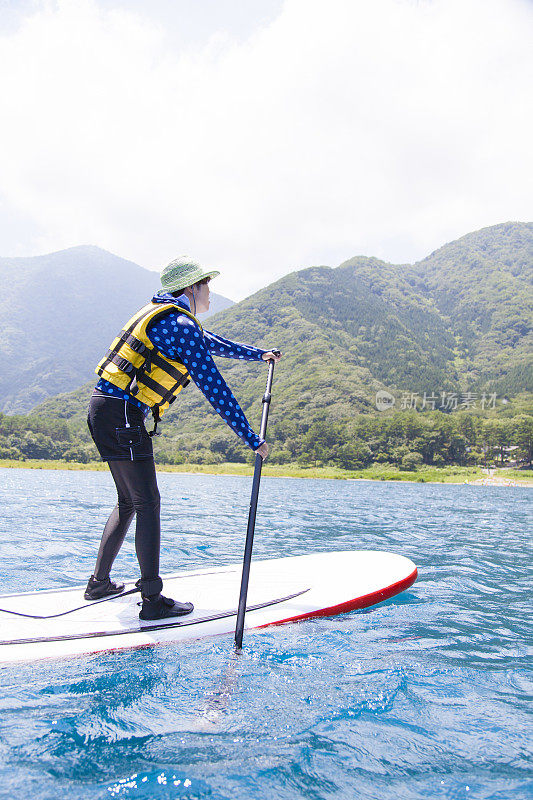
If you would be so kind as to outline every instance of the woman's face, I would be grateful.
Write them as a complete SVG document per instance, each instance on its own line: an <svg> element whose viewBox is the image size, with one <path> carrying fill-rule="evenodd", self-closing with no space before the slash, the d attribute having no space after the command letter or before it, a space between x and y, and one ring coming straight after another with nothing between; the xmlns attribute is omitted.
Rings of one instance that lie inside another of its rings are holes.
<svg viewBox="0 0 533 800"><path fill-rule="evenodd" d="M210 293L209 282L202 282L194 287L194 297L196 304L196 311L200 313L208 311L210 304Z"/></svg>

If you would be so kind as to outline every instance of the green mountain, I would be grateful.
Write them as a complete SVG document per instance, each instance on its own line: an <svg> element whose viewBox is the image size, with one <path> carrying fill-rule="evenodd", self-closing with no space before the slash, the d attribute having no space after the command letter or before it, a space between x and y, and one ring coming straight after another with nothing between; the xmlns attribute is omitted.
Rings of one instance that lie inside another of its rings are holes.
<svg viewBox="0 0 533 800"><path fill-rule="evenodd" d="M343 424L359 414L376 414L375 391L388 387L400 400L401 393L440 396L442 392L497 391L510 396L533 389L531 347L531 285L533 254L533 224L509 223L473 233L436 251L417 265L394 266L373 258L355 257L336 268L314 267L290 274L209 320L209 328L235 340L249 342L267 348L278 346L286 355L276 371L273 407L276 437L281 446L324 424ZM158 442L163 452L201 450L206 442L227 454L235 445L235 436L221 422L196 388L191 384L164 418L164 435ZM266 370L262 364L220 359L220 367L254 426L259 422ZM77 392L45 402L37 411L73 421L81 432L92 383Z"/></svg>
<svg viewBox="0 0 533 800"><path fill-rule="evenodd" d="M38 257L0 259L0 280L4 288L0 300L0 410L11 413L27 411L46 398L62 392L73 390L92 378L94 367L124 321L138 308L145 304L159 287L157 274L99 248L90 246L81 246ZM212 313L232 305L232 301L212 294Z"/></svg>
<svg viewBox="0 0 533 800"><path fill-rule="evenodd" d="M533 223L516 223L510 222L480 230L444 246L414 266L410 273L418 278L412 285L425 296L432 299L439 313L453 331L457 356L455 364L462 377L462 384L476 390L483 387L500 394L514 394L531 388L531 355L533 351Z"/></svg>

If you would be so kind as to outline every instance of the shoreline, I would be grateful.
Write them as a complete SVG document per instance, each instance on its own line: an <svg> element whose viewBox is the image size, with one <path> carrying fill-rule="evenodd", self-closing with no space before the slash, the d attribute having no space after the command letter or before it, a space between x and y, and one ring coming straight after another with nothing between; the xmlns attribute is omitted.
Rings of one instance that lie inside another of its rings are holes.
<svg viewBox="0 0 533 800"><path fill-rule="evenodd" d="M513 469L501 469L492 478L475 467L421 467L414 471L407 472L391 467L376 466L361 470L349 470L333 467L302 467L298 465L274 465L264 464L262 472L264 477L367 481L380 481L428 483L504 487L512 486L533 487L533 472L529 470L525 472ZM249 477L253 476L253 466L247 464L224 463L220 464L206 464L156 465L159 473L198 474L206 474L228 476ZM104 462L93 462L85 463L56 460L41 460L29 459L24 461L0 459L0 468L29 469L44 469L78 471L108 471Z"/></svg>

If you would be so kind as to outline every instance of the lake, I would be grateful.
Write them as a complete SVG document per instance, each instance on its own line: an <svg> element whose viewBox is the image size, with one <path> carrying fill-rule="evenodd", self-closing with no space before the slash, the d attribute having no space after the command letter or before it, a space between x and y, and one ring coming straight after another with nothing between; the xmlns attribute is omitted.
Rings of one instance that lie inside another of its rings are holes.
<svg viewBox="0 0 533 800"><path fill-rule="evenodd" d="M267 558L349 549L381 549L405 554L419 566L419 580L406 592L374 608L245 634L243 655L234 657L230 638L208 639L177 645L0 668L0 798L99 800L103 798L249 800L323 800L405 800L426 798L507 800L533 797L530 763L531 726L525 708L533 687L528 661L527 591L530 584L532 495L530 488L265 478L262 482L253 556ZM84 584L92 571L103 524L115 501L112 480L107 472L0 469L2 593ZM242 560L251 478L163 473L159 475L163 504L162 570L167 573ZM114 578L137 578L132 529L113 570Z"/></svg>

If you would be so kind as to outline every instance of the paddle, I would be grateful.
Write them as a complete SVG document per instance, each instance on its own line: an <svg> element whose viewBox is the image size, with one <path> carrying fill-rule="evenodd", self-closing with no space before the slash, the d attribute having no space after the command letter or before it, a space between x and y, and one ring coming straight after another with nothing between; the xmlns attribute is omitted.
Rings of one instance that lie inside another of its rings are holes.
<svg viewBox="0 0 533 800"><path fill-rule="evenodd" d="M235 633L235 646L239 652L242 648L243 633L250 568L254 533L263 457L256 454L254 472L247 530L239 601ZM273 374L275 364L274 360L270 358L266 389L262 401L263 405L260 429L260 437L265 440L271 394ZM276 356L281 353L277 350L271 350Z"/></svg>

